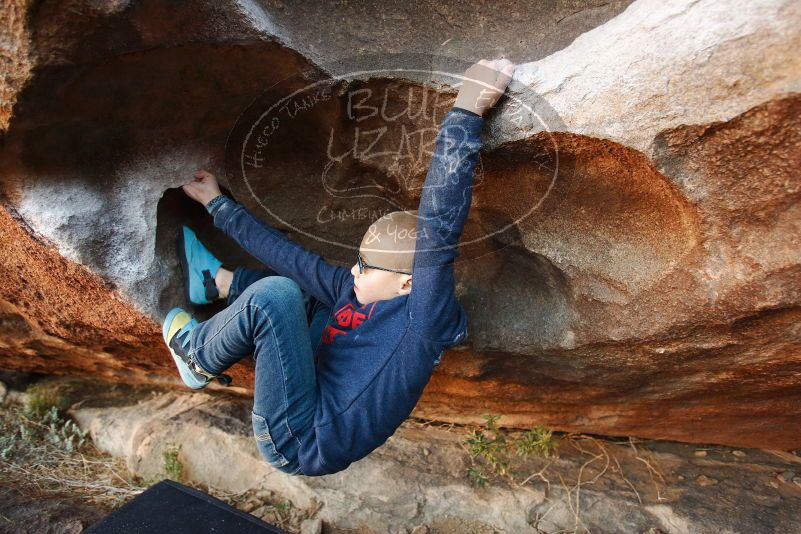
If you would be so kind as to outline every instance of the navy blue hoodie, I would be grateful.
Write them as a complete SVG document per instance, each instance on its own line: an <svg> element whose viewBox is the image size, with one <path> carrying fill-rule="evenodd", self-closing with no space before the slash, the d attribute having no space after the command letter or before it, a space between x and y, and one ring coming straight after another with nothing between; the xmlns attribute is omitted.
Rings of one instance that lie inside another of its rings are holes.
<svg viewBox="0 0 801 534"><path fill-rule="evenodd" d="M473 176L481 144L482 116L454 107L444 115L422 192L418 213L417 234L411 293L361 306L354 292L354 279L349 268L332 265L259 219L246 208L229 198L211 208L215 226L222 230L256 258L282 276L291 278L306 291L333 309L332 318L324 331L317 358L317 381L319 397L313 426L300 435L299 461L302 474L309 476L325 475L343 470L384 443L412 412L444 350L463 341L467 334L467 317L454 292L454 261L458 255L458 242L466 221L472 198Z"/></svg>

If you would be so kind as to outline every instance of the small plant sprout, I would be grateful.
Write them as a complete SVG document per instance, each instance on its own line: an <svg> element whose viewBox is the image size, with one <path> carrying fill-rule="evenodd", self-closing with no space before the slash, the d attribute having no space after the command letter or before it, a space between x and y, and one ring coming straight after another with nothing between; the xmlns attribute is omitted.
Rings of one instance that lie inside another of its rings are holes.
<svg viewBox="0 0 801 534"><path fill-rule="evenodd" d="M488 479L486 475L479 469L473 468L468 468L468 474L471 480L474 485L483 487L488 485Z"/></svg>
<svg viewBox="0 0 801 534"><path fill-rule="evenodd" d="M87 431L81 429L72 419L62 419L56 407L52 405L49 410L41 419L41 426L45 429L44 438L53 445L58 447L67 452L72 452L81 448L85 444Z"/></svg>
<svg viewBox="0 0 801 534"><path fill-rule="evenodd" d="M177 482L181 482L183 477L183 465L179 458L180 447L171 446L164 450L163 455L163 469L166 477Z"/></svg>
<svg viewBox="0 0 801 534"><path fill-rule="evenodd" d="M557 442L551 430L540 424L528 430L518 439L510 439L498 428L497 422L501 415L486 414L482 417L486 420L485 428L470 430L464 442L469 453L472 461L479 457L490 467L492 474L512 478L510 470L512 451L516 452L518 456L525 457L536 455L548 457L557 449ZM475 485L484 486L489 483L489 476L478 468L474 462L472 467L468 469L468 474L471 480Z"/></svg>
<svg viewBox="0 0 801 534"><path fill-rule="evenodd" d="M500 432L495 423L501 416L488 414L483 416L487 421L486 426L487 431L492 434L492 438L483 430L472 430L466 441L470 454L474 457L483 457L495 473L501 475L505 475L507 471L509 462L505 457L507 445L505 436Z"/></svg>
<svg viewBox="0 0 801 534"><path fill-rule="evenodd" d="M55 389L42 384L32 384L26 390L25 411L28 416L36 420L46 418L53 409L57 411L63 408L64 399L61 396Z"/></svg>
<svg viewBox="0 0 801 534"><path fill-rule="evenodd" d="M524 433L522 437L516 443L518 456L526 457L532 454L536 454L548 457L556 450L558 445L556 441L553 437L553 432L541 424L539 424Z"/></svg>

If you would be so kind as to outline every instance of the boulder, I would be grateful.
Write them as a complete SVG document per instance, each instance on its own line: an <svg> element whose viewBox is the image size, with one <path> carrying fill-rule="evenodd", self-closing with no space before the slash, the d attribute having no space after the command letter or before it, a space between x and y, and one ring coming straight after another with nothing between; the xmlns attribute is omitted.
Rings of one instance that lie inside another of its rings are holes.
<svg viewBox="0 0 801 534"><path fill-rule="evenodd" d="M291 237L340 265L351 266L353 251L371 220L389 209L416 208L438 122L454 98L460 72L475 58L505 55L520 64L505 101L488 117L471 210L456 268L457 293L470 317L469 338L444 356L413 415L451 423L481 422L484 412L501 413L501 426L527 427L542 422L558 430L785 449L801 446L801 329L801 248L798 243L801 136L801 7L791 0L723 3L682 0L567 4L495 7L505 17L441 8L388 7L376 18L377 6L321 8L196 0L167 13L158 2L13 3L6 12L4 61L15 66L2 82L0 256L0 367L27 371L98 375L117 381L178 383L159 325L168 308L185 304L174 242L181 224L190 224L227 267L259 265L214 227L205 212L178 189L201 166L217 174L230 194ZM264 154L251 152L254 127L272 113L290 115ZM232 370L237 393L248 394L254 366L246 360ZM219 309L219 305L195 310L201 320ZM378 132L362 151L365 132ZM380 192L364 199L352 191Z"/></svg>

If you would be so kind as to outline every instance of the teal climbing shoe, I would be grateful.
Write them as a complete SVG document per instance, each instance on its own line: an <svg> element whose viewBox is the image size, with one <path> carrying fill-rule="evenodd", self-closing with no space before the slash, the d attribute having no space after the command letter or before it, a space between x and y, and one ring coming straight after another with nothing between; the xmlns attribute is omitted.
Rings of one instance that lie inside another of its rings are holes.
<svg viewBox="0 0 801 534"><path fill-rule="evenodd" d="M222 263L204 247L195 234L190 228L183 226L178 239L178 256L180 260L185 280L185 293L188 301L195 304L207 304L220 297L215 281L215 276Z"/></svg>
<svg viewBox="0 0 801 534"><path fill-rule="evenodd" d="M190 346L190 331L199 323L190 314L181 308L173 308L167 315L163 324L163 338L173 358L183 382L191 389L201 389L207 386L212 380L217 379L221 384L228 386L231 382L230 376L224 374L216 375L203 370L188 353Z"/></svg>

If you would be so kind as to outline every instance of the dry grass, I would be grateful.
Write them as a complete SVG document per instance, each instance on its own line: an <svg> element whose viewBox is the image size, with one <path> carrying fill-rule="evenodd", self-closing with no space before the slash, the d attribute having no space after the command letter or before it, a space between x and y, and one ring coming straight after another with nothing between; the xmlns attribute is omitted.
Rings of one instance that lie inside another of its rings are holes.
<svg viewBox="0 0 801 534"><path fill-rule="evenodd" d="M25 407L12 405L0 407L0 480L13 485L25 494L40 495L56 495L80 493L88 503L107 508L115 508L145 490L148 485L129 474L123 461L109 456L99 451L88 441L80 442L81 433L72 422L59 416L53 418L51 410L33 412Z"/></svg>
<svg viewBox="0 0 801 534"><path fill-rule="evenodd" d="M207 493L241 510L252 514L289 532L299 532L302 520L313 516L323 503L318 505L316 510L300 510L271 492L251 490L243 493L229 493L216 488L181 480L182 467L172 449L165 454L163 476L146 480L129 472L123 459L113 457L97 449L88 437L64 413L65 401L56 391L36 386L28 389L24 404L7 403L0 406L0 484L12 487L27 498L75 496L85 504L108 510L117 508L164 478L170 478Z"/></svg>

